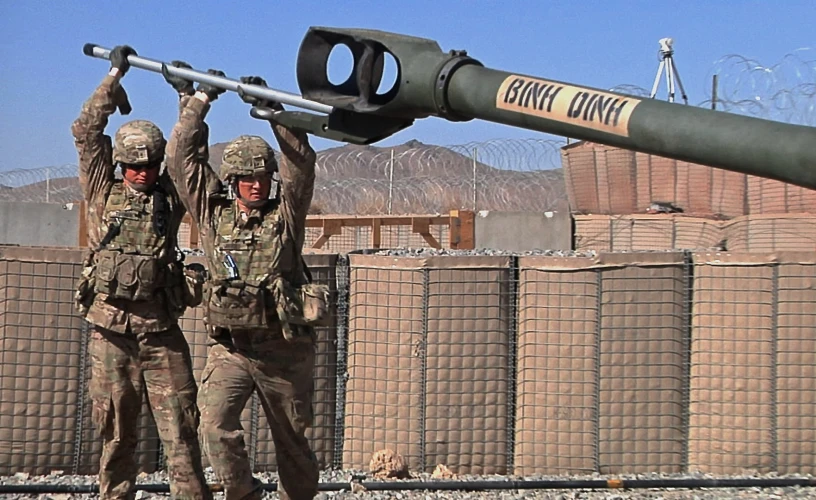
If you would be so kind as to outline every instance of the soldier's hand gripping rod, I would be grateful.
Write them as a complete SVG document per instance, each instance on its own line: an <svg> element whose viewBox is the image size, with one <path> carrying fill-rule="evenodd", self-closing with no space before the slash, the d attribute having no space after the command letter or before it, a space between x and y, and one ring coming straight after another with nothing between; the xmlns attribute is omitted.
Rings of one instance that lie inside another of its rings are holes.
<svg viewBox="0 0 816 500"><path fill-rule="evenodd" d="M298 95L257 85L245 84L232 79L212 75L192 69L179 68L166 64L167 71L170 75L177 76L196 82L209 84L230 91L313 111L324 114L290 111L276 111L266 107L252 107L250 114L254 118L271 121L321 137L337 141L358 144L371 144L391 135L413 124L413 119L365 116L358 113L306 99ZM163 62L139 56L129 55L128 61L132 67L143 69L161 74ZM111 50L88 42L83 49L84 55L102 59L109 59Z"/></svg>
<svg viewBox="0 0 816 500"><path fill-rule="evenodd" d="M269 100L317 112L328 114L332 112L334 107L306 99L296 94L255 85L244 84L239 81L228 78L211 75L207 73L191 69L179 68L166 64L167 70L169 74L200 83L206 83L229 91L238 92L240 87L245 94L262 99ZM161 74L163 62L140 56L130 55L128 61L132 67L143 69ZM103 59L110 59L110 49L91 43L86 43L83 48L83 53L88 56Z"/></svg>

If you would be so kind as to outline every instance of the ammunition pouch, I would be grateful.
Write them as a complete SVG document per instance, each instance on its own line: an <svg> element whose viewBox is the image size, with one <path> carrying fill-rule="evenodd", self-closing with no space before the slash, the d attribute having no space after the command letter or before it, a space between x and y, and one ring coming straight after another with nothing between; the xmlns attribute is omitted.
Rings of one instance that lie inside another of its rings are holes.
<svg viewBox="0 0 816 500"><path fill-rule="evenodd" d="M253 328L268 328L267 316L266 299L268 293L264 288L248 285L240 280L221 282L209 282L206 290L207 300L207 306L206 323L211 326L231 329L236 328L248 329Z"/></svg>
<svg viewBox="0 0 816 500"><path fill-rule="evenodd" d="M149 300L153 299L156 289L165 284L160 279L161 270L156 259L152 256L128 254L107 250L102 250L97 255L96 262L94 292L105 294L112 298L136 301Z"/></svg>
<svg viewBox="0 0 816 500"><path fill-rule="evenodd" d="M271 287L277 314L280 321L284 336L288 340L293 340L298 336L297 331L306 330L313 336L312 328L318 326L328 326L331 320L329 290L328 286L311 283L295 286L279 276L273 283ZM311 328L293 328L298 326Z"/></svg>

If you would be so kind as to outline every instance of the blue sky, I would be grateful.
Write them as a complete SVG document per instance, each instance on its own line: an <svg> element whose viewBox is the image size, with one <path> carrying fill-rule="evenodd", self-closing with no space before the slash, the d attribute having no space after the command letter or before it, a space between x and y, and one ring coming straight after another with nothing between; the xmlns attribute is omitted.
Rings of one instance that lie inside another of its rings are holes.
<svg viewBox="0 0 816 500"><path fill-rule="evenodd" d="M710 85L710 72L717 59L735 53L771 66L802 47L816 47L813 37L816 1L571 1L517 1L513 2L420 0L398 2L374 1L246 1L233 3L207 0L185 3L162 1L120 2L83 1L77 2L0 0L0 171L77 163L69 128L83 102L106 73L109 62L82 55L83 43L92 42L108 47L129 43L143 56L161 60L184 59L197 69L220 68L230 77L259 73L273 87L299 94L294 68L298 49L306 30L313 25L377 29L435 39L444 51L461 48L488 67L601 88L630 84L650 89L658 68L658 39L673 37L677 65L691 104L702 102ZM123 80L135 110L128 117L113 115L107 132L111 135L122 122L139 117L154 120L168 135L176 117L176 95L159 74L133 68ZM430 144L455 144L499 138L536 137L538 133L477 120L460 124L429 117L377 145L401 144L413 138ZM268 134L267 124L248 117L248 107L232 92L217 101L209 115L212 142L227 141L242 133ZM340 144L318 138L314 143L318 150ZM657 97L665 100L666 88L662 81Z"/></svg>

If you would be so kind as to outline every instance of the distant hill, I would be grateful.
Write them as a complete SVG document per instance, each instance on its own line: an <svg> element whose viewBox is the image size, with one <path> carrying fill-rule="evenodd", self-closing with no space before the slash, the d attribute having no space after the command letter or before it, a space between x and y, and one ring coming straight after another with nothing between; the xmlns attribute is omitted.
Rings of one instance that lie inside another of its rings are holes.
<svg viewBox="0 0 816 500"><path fill-rule="evenodd" d="M517 153L516 157L502 149L477 155L476 163L469 152L462 147L441 147L412 140L398 146L388 147L347 145L318 151L317 178L312 213L368 214L387 213L389 192L391 197L391 213L443 213L453 209L473 209L474 181L476 186L476 207L481 210L544 211L553 209L567 198L562 170L549 164L537 165L538 157ZM46 190L50 202L69 202L78 200L81 196L77 178L66 176L22 184L17 187L3 186L3 177L0 173L0 201L46 201ZM225 143L215 143L210 146L210 164L218 172ZM478 160L485 158L503 162L500 169ZM389 182L393 152L393 183Z"/></svg>

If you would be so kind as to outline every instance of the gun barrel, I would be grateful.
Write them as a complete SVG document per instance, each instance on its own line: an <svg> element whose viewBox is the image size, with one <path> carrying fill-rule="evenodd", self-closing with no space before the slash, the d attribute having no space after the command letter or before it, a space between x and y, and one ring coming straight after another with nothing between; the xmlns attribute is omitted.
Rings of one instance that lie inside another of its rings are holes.
<svg viewBox="0 0 816 500"><path fill-rule="evenodd" d="M575 138L757 176L772 178L810 188L816 188L816 128L773 121L617 93L466 64L451 75L446 97L452 111L466 118L473 118Z"/></svg>
<svg viewBox="0 0 816 500"><path fill-rule="evenodd" d="M237 80L213 75L192 69L178 68L167 64L168 73L196 82L209 84L229 91L238 92L239 86L245 94L258 98L271 100L297 107L327 114L331 113L333 107L306 99L296 94L255 85L244 84ZM140 56L130 55L128 59L130 66L162 74L163 62ZM103 59L110 59L110 49L88 42L83 48L83 53L88 56Z"/></svg>
<svg viewBox="0 0 816 500"><path fill-rule="evenodd" d="M365 116L413 119L435 116L450 121L481 120L589 141L669 158L782 181L816 190L816 128L779 122L640 97L486 67L462 50L443 51L433 40L368 29L311 27L302 41L298 59L298 83L303 97ZM346 45L356 57L347 82L335 85L325 77L329 56L336 45ZM397 76L395 86L383 93L376 92L382 73L382 59L389 53L396 60Z"/></svg>

